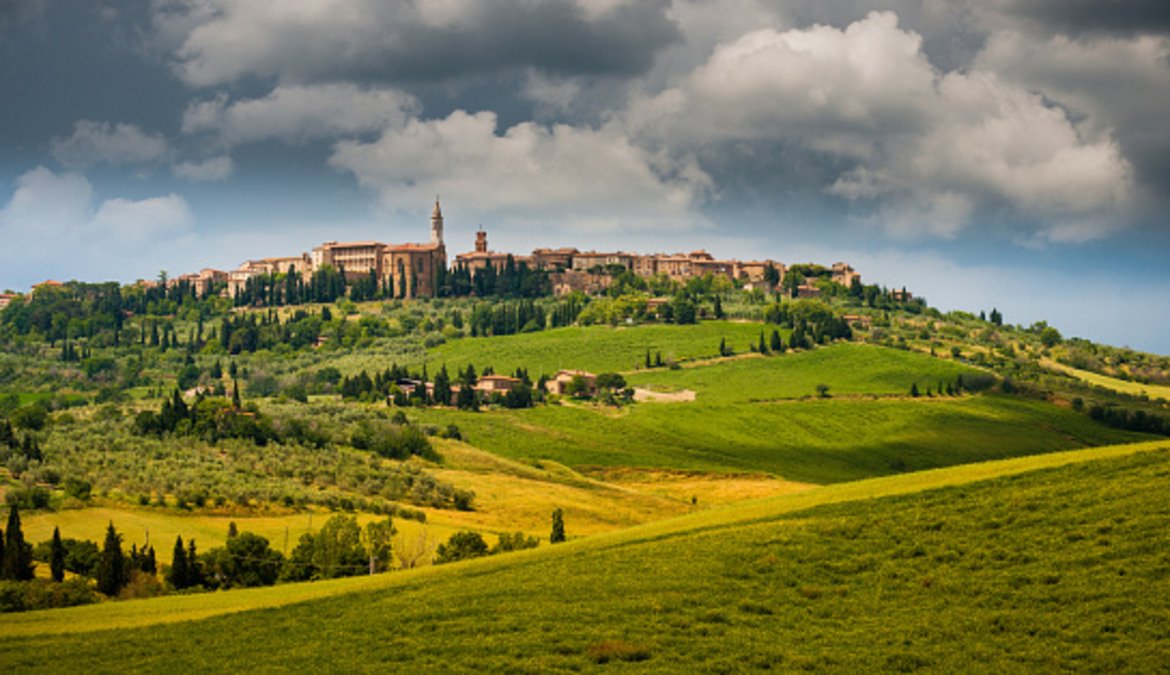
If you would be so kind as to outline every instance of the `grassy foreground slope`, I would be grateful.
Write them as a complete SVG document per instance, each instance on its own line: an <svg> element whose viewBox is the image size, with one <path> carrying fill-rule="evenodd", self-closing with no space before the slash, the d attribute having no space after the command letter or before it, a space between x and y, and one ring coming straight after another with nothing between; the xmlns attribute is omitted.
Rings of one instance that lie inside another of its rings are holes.
<svg viewBox="0 0 1170 675"><path fill-rule="evenodd" d="M1162 536L1170 524L1170 504L1156 497L1170 476L1170 445L1164 442L1045 455L830 486L810 492L710 511L549 548L458 565L361 579L0 617L0 662L10 670L238 669L243 665L285 669L387 670L578 669L609 660L631 660L648 669L829 668L843 670L908 670L924 667L946 670L1159 670L1170 647L1170 558ZM241 613L193 623L56 636L32 635L200 618L215 613L215 604L260 607L348 591L364 591L286 607Z"/></svg>

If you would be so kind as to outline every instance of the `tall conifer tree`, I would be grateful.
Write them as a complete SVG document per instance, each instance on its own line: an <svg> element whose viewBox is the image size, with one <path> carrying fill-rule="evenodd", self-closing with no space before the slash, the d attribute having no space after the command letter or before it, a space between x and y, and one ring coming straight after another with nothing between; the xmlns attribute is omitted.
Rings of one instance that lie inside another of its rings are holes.
<svg viewBox="0 0 1170 675"><path fill-rule="evenodd" d="M188 587L189 583L189 578L187 560L187 553L180 535L178 536L175 543L170 571L168 572L167 579L170 584L176 589L182 589Z"/></svg>
<svg viewBox="0 0 1170 675"><path fill-rule="evenodd" d="M23 581L33 579L33 567L31 546L25 543L18 507L14 504L10 508L5 535L5 539L0 577L8 580Z"/></svg>
<svg viewBox="0 0 1170 675"><path fill-rule="evenodd" d="M50 564L51 577L54 582L61 582L64 578L66 553L59 532L59 528L55 527L54 530L51 543Z"/></svg>
<svg viewBox="0 0 1170 675"><path fill-rule="evenodd" d="M108 596L114 596L126 585L127 579L126 561L121 548L121 537L116 531L111 521L108 527L99 564L97 580L98 590Z"/></svg>

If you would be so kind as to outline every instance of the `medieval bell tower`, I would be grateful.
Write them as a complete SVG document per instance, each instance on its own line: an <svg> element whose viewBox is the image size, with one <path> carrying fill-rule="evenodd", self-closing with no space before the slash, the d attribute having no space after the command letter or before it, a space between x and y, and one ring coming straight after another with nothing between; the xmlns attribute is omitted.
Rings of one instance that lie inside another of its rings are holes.
<svg viewBox="0 0 1170 675"><path fill-rule="evenodd" d="M431 218L431 244L437 246L443 245L443 218L438 197L437 195Z"/></svg>

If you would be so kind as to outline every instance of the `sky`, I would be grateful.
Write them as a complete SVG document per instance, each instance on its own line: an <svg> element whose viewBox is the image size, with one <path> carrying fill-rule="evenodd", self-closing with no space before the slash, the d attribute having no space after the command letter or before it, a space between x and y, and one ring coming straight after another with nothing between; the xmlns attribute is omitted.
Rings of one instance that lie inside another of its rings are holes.
<svg viewBox="0 0 1170 675"><path fill-rule="evenodd" d="M1069 335L1170 355L1170 4L1162 0L837 0L248 0L0 0L0 289L24 290L44 279L128 282L211 267L230 270L249 258L297 254L327 240L426 241L432 201L441 194L449 252L471 250L476 229L486 228L493 249L525 253L540 245L662 253L706 248L718 257L853 264L866 282L908 288L942 310L1000 310L1011 324L1047 321Z"/></svg>

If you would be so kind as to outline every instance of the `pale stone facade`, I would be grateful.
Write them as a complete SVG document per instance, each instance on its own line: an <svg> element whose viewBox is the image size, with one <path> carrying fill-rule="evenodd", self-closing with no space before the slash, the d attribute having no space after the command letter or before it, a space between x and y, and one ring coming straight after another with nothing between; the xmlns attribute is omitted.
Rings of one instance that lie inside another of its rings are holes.
<svg viewBox="0 0 1170 675"><path fill-rule="evenodd" d="M432 297L437 293L438 271L447 267L446 249L443 240L444 221L437 198L431 217L429 243L388 244L375 241L342 242L330 241L315 247L311 253L298 256L247 261L238 268L226 274L227 295L234 296L244 289L249 279L255 276L287 273L290 269L304 279L326 266L343 271L348 282L372 276L393 295L399 297Z"/></svg>
<svg viewBox="0 0 1170 675"><path fill-rule="evenodd" d="M474 251L456 255L456 265L466 268L473 277L490 266L494 268L496 272L503 270L506 265L509 254L491 251L488 246L487 233L481 229L477 231Z"/></svg>
<svg viewBox="0 0 1170 675"><path fill-rule="evenodd" d="M546 386L549 393L560 395L564 395L569 384L576 376L580 376L584 380L588 394L594 394L597 386L595 385L596 375L585 371L577 370L559 370L556 375L547 382Z"/></svg>
<svg viewBox="0 0 1170 675"><path fill-rule="evenodd" d="M593 251L575 253L572 258L572 270L585 271L599 267L604 268L613 265L618 265L632 271L637 255L630 253L620 252L602 253Z"/></svg>
<svg viewBox="0 0 1170 675"><path fill-rule="evenodd" d="M846 287L850 287L855 279L860 282L861 275L854 270L850 265L844 262L838 262L833 264L831 269L832 273L832 281Z"/></svg>

